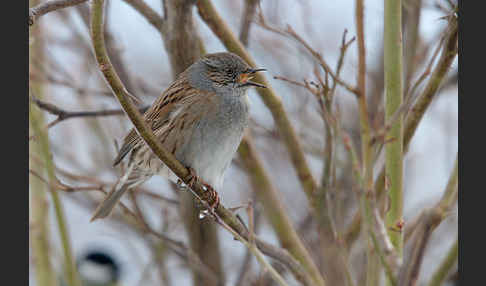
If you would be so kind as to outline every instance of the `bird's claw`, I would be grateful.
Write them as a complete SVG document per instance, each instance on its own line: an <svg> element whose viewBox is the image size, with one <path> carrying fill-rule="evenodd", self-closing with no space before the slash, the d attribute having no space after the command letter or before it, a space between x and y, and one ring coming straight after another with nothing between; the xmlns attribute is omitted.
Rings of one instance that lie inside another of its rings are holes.
<svg viewBox="0 0 486 286"><path fill-rule="evenodd" d="M193 168L189 167L187 167L189 173L186 177L184 181L183 181L180 179L177 180L177 185L182 188L184 189L186 188L190 188L192 189L195 183L200 180L198 176L196 174Z"/></svg>
<svg viewBox="0 0 486 286"><path fill-rule="evenodd" d="M206 202L208 203L211 209L215 210L219 206L220 200L218 193L208 184L204 183L204 187L206 187L206 191L201 198Z"/></svg>
<svg viewBox="0 0 486 286"><path fill-rule="evenodd" d="M187 167L189 174L186 178L185 181L187 182L186 186L192 189L196 182L200 182L203 186L205 190L204 194L201 197L201 199L208 203L211 209L213 210L217 208L219 206L220 200L218 193L214 190L214 188L203 180L198 176L197 176L195 171L192 167Z"/></svg>

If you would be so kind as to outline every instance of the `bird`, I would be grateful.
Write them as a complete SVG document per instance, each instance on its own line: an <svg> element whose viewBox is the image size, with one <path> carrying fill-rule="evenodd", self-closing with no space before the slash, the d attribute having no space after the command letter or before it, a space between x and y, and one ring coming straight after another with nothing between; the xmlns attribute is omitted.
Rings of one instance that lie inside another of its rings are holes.
<svg viewBox="0 0 486 286"><path fill-rule="evenodd" d="M210 207L216 208L219 204L219 197L217 192L222 186L225 173L242 139L249 117L249 101L247 93L249 87L266 88L266 86L251 80L257 72L267 71L263 68L253 68L236 54L229 52L206 54L181 73L177 77L146 111L143 116L145 122L165 149L172 153L189 171L189 188L197 179L207 190L204 200L212 202ZM135 129L131 129L124 139L113 166L126 162L126 168L112 189L96 209L90 221L107 217L125 192L143 183L153 176L159 174L174 182L181 182L177 176L154 154Z"/></svg>

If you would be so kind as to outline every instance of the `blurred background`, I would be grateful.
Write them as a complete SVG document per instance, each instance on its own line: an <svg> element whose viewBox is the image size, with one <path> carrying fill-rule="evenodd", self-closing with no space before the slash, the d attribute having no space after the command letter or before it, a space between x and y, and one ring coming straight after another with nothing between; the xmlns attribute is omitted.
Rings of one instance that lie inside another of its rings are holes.
<svg viewBox="0 0 486 286"><path fill-rule="evenodd" d="M94 249L105 251L119 264L119 285L199 285L191 271L190 259L173 251L165 243L133 226L117 206L111 218L89 223L91 215L104 193L87 188L92 185L107 191L118 177L121 169L111 167L117 148L132 125L125 115L71 118L54 124L47 131L57 178L65 188L59 192L74 256L78 260ZM343 34L347 29L346 42L356 36L355 1L309 1L295 0L235 1L213 0L213 4L236 35L245 38L247 48L258 66L267 69L266 77L280 98L301 142L306 158L315 178L320 182L325 161L325 126L316 96L303 87L290 82L316 81L316 60L298 41L268 28L285 31L288 25L335 69L340 56ZM37 98L66 111L92 111L121 109L100 73L94 57L89 34L89 4L83 4L56 11L39 18L31 30L29 83ZM418 127L404 160L404 216L405 228L416 219L423 209L435 205L441 198L455 163L458 145L457 57ZM106 40L112 61L129 91L141 100L140 107L150 105L174 78L164 40L156 29L126 1L108 0L106 8ZM314 249L319 239L311 220L308 202L270 112L254 90L250 90L251 122L249 129L257 151L277 191L288 215L308 249ZM403 0L403 16L405 83L414 84L430 63L447 26L447 21L441 18L451 12L450 0ZM144 219L152 228L185 245L191 245L179 207L181 203L179 191L163 177L153 177L136 191L122 199L126 206L143 214ZM369 0L364 2L364 17L367 75L366 89L372 127L378 129L383 125L383 1ZM248 257L246 248L221 227L216 227L225 285L273 285L254 257ZM237 207L252 201L255 212L257 234L264 240L275 245L279 244L252 186L239 154L226 174L223 190L217 190L225 207ZM352 164L342 144L338 144L335 155L338 190L332 194L332 210L337 230L344 232L351 222L359 204L353 187ZM426 285L457 237L457 204L453 203L451 212L434 231L426 248L417 285ZM350 136L356 147L360 145L358 108L355 96L339 85L335 89L334 101L342 127ZM44 196L47 213L48 244L52 266L61 274L63 265L63 254L51 196ZM355 285L361 285L364 269L364 241L361 237L350 246L347 259ZM195 7L191 7L195 27L208 53L226 51L225 47L202 20ZM358 69L358 52L356 41L350 44L345 54L340 78L354 85ZM250 23L247 36L242 36L247 5L255 5L255 14ZM38 171L30 176L30 189L46 187L39 177L48 178ZM30 249L30 285L36 285L35 257ZM163 0L144 0L155 11L163 16ZM38 168L39 155L31 144L31 170ZM58 117L43 111L43 125L54 122ZM375 174L382 168L384 158L382 153L375 163ZM287 271L288 285L299 285ZM327 262L315 257L319 268L324 269ZM426 80L414 90L418 94L423 90ZM236 211L247 221L245 209ZM82 188L70 192L68 186ZM450 277L458 271L454 265ZM45 1L31 2L31 7ZM454 285L451 279L445 285Z"/></svg>

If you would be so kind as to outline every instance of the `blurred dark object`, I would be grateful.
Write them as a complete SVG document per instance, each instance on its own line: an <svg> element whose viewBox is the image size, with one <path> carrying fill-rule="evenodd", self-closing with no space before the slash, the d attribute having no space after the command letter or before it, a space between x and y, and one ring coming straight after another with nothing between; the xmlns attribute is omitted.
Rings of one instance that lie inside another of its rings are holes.
<svg viewBox="0 0 486 286"><path fill-rule="evenodd" d="M104 250L95 249L97 250L91 250L85 253L78 261L78 268L79 274L84 286L116 286L120 278L121 270L119 263L114 258L111 254Z"/></svg>

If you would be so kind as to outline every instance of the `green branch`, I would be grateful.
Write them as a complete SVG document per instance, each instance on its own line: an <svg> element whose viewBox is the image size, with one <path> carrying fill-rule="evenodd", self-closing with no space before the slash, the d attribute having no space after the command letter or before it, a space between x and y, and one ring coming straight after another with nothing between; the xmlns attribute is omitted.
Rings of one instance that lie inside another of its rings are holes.
<svg viewBox="0 0 486 286"><path fill-rule="evenodd" d="M384 33L384 65L385 87L385 121L387 125L395 113L402 103L403 99L402 75L403 71L402 60L403 56L402 51L402 32L401 28L402 4L400 0L385 0ZM400 114L398 119L391 126L390 131L386 134L385 141L388 142L385 146L385 175L386 179L389 183L389 196L390 208L386 216L386 224L392 244L401 258L403 250L403 237L401 229L403 217L403 131L402 123L404 115Z"/></svg>
<svg viewBox="0 0 486 286"><path fill-rule="evenodd" d="M61 243L63 250L65 259L64 264L66 275L66 279L69 283L69 285L77 286L81 285L78 278L74 259L72 255L69 234L66 224L63 207L56 189L50 189L50 192L54 208L60 236ZM42 128L39 123L37 118L32 118L33 127L34 131L38 138L40 150L47 170L48 178L50 184L56 182L56 179L51 154L49 148L49 144L47 134L47 130ZM33 115L31 111L31 116Z"/></svg>
<svg viewBox="0 0 486 286"><path fill-rule="evenodd" d="M46 194L44 185L37 180L32 180L29 175L29 196L29 210L30 240L32 244L32 249L36 274L35 277L38 286L46 286L55 285L55 275L52 268L49 252L49 220ZM42 61L44 54L42 49L43 45L42 37L40 37L40 26L38 25L29 30L29 38L34 38L35 40L29 47L29 63L31 66L33 58ZM44 124L43 114L38 110L32 108L32 104L29 100L29 132L33 131L35 134ZM29 152L39 154L42 152L40 144L35 141L29 141ZM39 173L43 173L45 169L34 161L29 157L29 169L35 170ZM43 92L41 83L31 83L30 88L41 96ZM37 1L31 1L32 4L37 4Z"/></svg>
<svg viewBox="0 0 486 286"><path fill-rule="evenodd" d="M49 286L55 283L55 277L50 260L49 247L49 230L48 221L49 221L46 195L43 185L37 180L29 180L30 188L30 219L29 221L32 226L30 233L30 240L31 240L35 264L36 274L36 281L39 286ZM32 105L29 101L29 122L34 132L40 131L43 120L42 114L37 110L32 110ZM34 153L41 153L42 151L41 147L39 144L32 142L29 147ZM44 171L38 166L34 166L31 161L31 168L36 169L40 172Z"/></svg>

